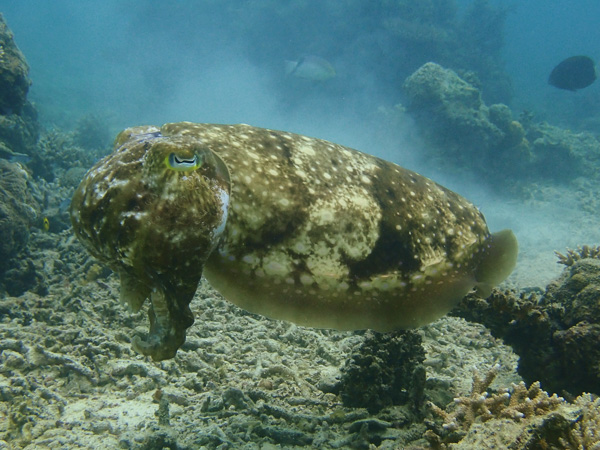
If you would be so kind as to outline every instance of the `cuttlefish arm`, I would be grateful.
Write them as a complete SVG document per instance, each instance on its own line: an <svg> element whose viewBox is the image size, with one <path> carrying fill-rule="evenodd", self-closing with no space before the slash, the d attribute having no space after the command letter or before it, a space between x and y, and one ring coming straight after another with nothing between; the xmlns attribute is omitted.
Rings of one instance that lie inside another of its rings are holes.
<svg viewBox="0 0 600 450"><path fill-rule="evenodd" d="M188 306L192 298L180 296L176 297L170 296L162 289L154 289L150 295L151 306L148 311L150 330L146 339L136 335L132 341L134 349L140 353L151 357L157 361L172 358L185 341L186 331L194 322L193 315Z"/></svg>
<svg viewBox="0 0 600 450"><path fill-rule="evenodd" d="M132 344L135 350L142 354L149 356L158 361L174 357L178 348L185 342L186 331L194 322L193 315L189 307L192 298L198 281L190 280L190 292L178 291L163 287L150 287L149 285L141 284L133 277L122 271L120 277L121 289L120 298L123 303L129 306L130 311L138 312L148 298L151 302L148 311L148 315L150 326L149 333L146 337L134 336L132 340Z"/></svg>

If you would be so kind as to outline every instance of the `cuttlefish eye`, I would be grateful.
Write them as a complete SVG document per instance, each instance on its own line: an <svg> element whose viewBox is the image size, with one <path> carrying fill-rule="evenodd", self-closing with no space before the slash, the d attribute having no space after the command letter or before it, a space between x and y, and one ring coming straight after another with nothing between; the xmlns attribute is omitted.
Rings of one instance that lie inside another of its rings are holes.
<svg viewBox="0 0 600 450"><path fill-rule="evenodd" d="M174 153L170 153L166 159L165 162L168 168L174 170L183 171L187 171L194 170L198 168L202 165L202 160L198 155L194 155L191 157L181 157Z"/></svg>

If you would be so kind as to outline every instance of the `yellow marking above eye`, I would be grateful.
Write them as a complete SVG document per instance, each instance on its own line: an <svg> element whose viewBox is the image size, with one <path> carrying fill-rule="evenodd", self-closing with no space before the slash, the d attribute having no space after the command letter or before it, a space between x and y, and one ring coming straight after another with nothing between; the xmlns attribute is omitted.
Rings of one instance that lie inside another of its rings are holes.
<svg viewBox="0 0 600 450"><path fill-rule="evenodd" d="M174 153L170 153L165 159L165 164L169 169L179 171L190 171L198 169L202 164L202 159L199 155L194 155L191 157L185 157L179 156Z"/></svg>

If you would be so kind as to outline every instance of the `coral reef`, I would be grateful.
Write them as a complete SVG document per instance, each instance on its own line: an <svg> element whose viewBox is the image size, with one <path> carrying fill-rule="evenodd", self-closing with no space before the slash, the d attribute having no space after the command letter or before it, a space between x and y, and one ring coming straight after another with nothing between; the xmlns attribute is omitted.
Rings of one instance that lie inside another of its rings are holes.
<svg viewBox="0 0 600 450"><path fill-rule="evenodd" d="M59 232L71 226L68 215L68 208L74 190L78 185L89 167L108 152L108 148L102 147L97 147L93 149L84 149L75 143L77 131L71 132L65 132L52 127L43 133L38 143L36 152L27 166L33 173L36 183L44 193L44 197L40 202L43 207L43 215L49 219L49 232ZM92 126L85 121L86 125L82 130ZM104 123L98 127L104 129Z"/></svg>
<svg viewBox="0 0 600 450"><path fill-rule="evenodd" d="M571 429L568 439L561 438L560 443L566 448L575 448L579 450L596 450L600 448L600 398L594 398L588 394L584 394L576 399L574 404L580 407L579 415Z"/></svg>
<svg viewBox="0 0 600 450"><path fill-rule="evenodd" d="M39 127L37 121L37 113L32 105L27 100L27 93L31 82L28 76L29 67L23 55L14 42L13 35L0 14L0 157L9 159L32 154L39 134Z"/></svg>
<svg viewBox="0 0 600 450"><path fill-rule="evenodd" d="M9 29L2 15L0 16L0 113L4 115L8 113L13 113L20 114L26 102L26 98L31 82L28 76L29 68L24 56L15 44L12 32Z"/></svg>
<svg viewBox="0 0 600 450"><path fill-rule="evenodd" d="M32 159L25 166L0 158L0 231L4 238L0 244L0 290L14 296L19 295L28 290L44 296L47 291L47 284L44 278L43 270L31 256L27 243L32 231L58 233L70 227L68 208L74 190L85 173L84 165L90 166L104 150L89 151L73 145L73 133L66 133L54 129L46 131L39 143Z"/></svg>
<svg viewBox="0 0 600 450"><path fill-rule="evenodd" d="M526 138L531 144L531 150L534 156L534 163L533 168L537 177L541 179L548 179L560 182L573 179L574 177L583 175L597 180L599 176L597 168L600 161L600 142L593 134L584 132L576 132L550 125L544 122L532 123L526 126Z"/></svg>
<svg viewBox="0 0 600 450"><path fill-rule="evenodd" d="M434 61L460 72L468 72L476 73L478 78L485 87L486 99L493 101L509 101L511 97L511 89L508 77L504 71L501 51L503 44L503 31L507 8L492 6L488 1L477 1L472 3L462 15L458 15L456 2L448 0L432 0L414 3L410 1L387 2L382 15L383 28L395 38L405 66L413 70L428 61Z"/></svg>
<svg viewBox="0 0 600 450"><path fill-rule="evenodd" d="M86 150L73 144L73 133L67 133L54 129L47 130L38 143L32 159L24 165L0 158L0 231L3 237L0 247L0 291L5 291L12 295L20 295L28 289L43 296L47 289L42 270L32 259L26 244L33 228L56 234L70 227L68 208L73 191L89 167L107 150L105 149ZM0 116L1 125L4 116Z"/></svg>
<svg viewBox="0 0 600 450"><path fill-rule="evenodd" d="M113 134L109 128L107 118L99 114L89 114L84 116L77 121L73 135L73 143L78 147L91 152L105 151L111 147Z"/></svg>
<svg viewBox="0 0 600 450"><path fill-rule="evenodd" d="M494 419L484 422L476 423L469 429L469 433L458 443L438 446L433 445L432 448L471 449L493 448L517 450L546 449L571 450L572 446L566 446L562 444L569 439L574 418L574 409L571 405L564 403L557 410L547 414L532 417L518 422L508 419Z"/></svg>
<svg viewBox="0 0 600 450"><path fill-rule="evenodd" d="M397 348L418 352L418 337L386 336L304 328L244 312L222 299L204 283L192 303L201 325L194 327L179 355L173 360L157 363L133 353L130 342L145 311L133 316L121 312L118 297L118 276L99 267L67 230L61 233L33 233L30 240L30 259L45 277L48 291L45 296L29 291L17 297L0 296L0 418L0 445L35 448L48 446L98 448L274 448L310 447L327 449L346 448L391 450L395 448L436 448L422 437L427 430L422 418L426 411L416 412L409 392L402 391L407 403L370 413L366 408L344 406L340 391L340 366L368 350L376 351L377 359L390 358L399 368L403 363ZM420 330L428 355L424 363L428 376L423 395L441 407L454 397L462 399L443 409L446 414L435 415L428 428L439 436L439 447L480 448L486 443L495 443L497 448L536 448L544 440L552 444L594 441L598 404L592 396L583 396L574 403L560 402L556 410L543 414L556 400L539 391L537 383L529 388L501 377L505 368L494 368L494 385L491 376L476 378L472 388L454 389L469 379L470 367L492 367L495 359L513 365L515 359L480 326L450 316ZM498 401L486 407L494 414L505 413L508 417L483 418L477 406L480 396ZM456 432L445 431L443 424L457 423ZM447 395L441 401L432 389L439 389ZM464 437L451 445L450 436Z"/></svg>
<svg viewBox="0 0 600 450"><path fill-rule="evenodd" d="M600 160L600 141L588 133L576 133L543 123L533 123L532 118L522 114L522 123L514 119L508 105L494 104L488 107L484 102L477 82L467 73L462 78L454 72L434 63L427 63L406 79L404 86L409 101L408 111L415 119L423 136L432 146L428 158L434 157L440 167L477 175L478 179L486 179L492 183L502 182L505 186L509 179L512 183L543 182L553 181L563 183L581 176L598 179L597 167Z"/></svg>
<svg viewBox="0 0 600 450"><path fill-rule="evenodd" d="M418 411L423 403L424 399L425 371L422 365L425 358L425 353L421 344L421 336L413 331L402 331L384 334L368 331L360 347L351 354L341 372L341 380L339 386L339 391L343 404L350 407L365 407L371 412L376 412L387 406L409 403Z"/></svg>
<svg viewBox="0 0 600 450"><path fill-rule="evenodd" d="M494 103L499 102L510 102L512 95L512 88L510 79L503 66L502 53L504 42L504 26L510 7L503 5L493 5L489 0L476 0L468 7L464 16L456 28L457 38L460 43L455 50L454 60L450 61L438 60L443 64L452 64L451 68L462 69L466 68L476 73L478 78L482 81L483 95L486 101Z"/></svg>
<svg viewBox="0 0 600 450"><path fill-rule="evenodd" d="M75 142L78 131L71 132L67 132L54 128L45 131L40 138L37 151L32 160L28 165L36 178L41 178L49 182L51 182L58 178L61 185L68 185L74 188L82 179L77 179L77 184L73 185L73 181L66 181L74 175L65 173L74 168L79 171L88 169L97 160L109 152L108 147L96 147L92 150L81 147Z"/></svg>
<svg viewBox="0 0 600 450"><path fill-rule="evenodd" d="M437 149L434 155L444 167L451 160L455 167L462 167L492 176L509 172L514 176L525 174L516 168L527 168L532 160L529 144L525 138L525 131L520 123L512 118L512 113L506 105L499 104L488 107L482 100L481 91L475 86L461 78L454 72L434 63L427 63L411 75L403 84L409 100L408 110L415 119L425 137Z"/></svg>
<svg viewBox="0 0 600 450"><path fill-rule="evenodd" d="M559 325L553 334L553 343L557 349L561 360L561 374L565 382L566 390L576 393L584 391L600 394L600 373L598 369L600 365L600 259L582 259L566 269L562 277L548 285L546 292L542 300L542 305L553 304L560 305Z"/></svg>
<svg viewBox="0 0 600 450"><path fill-rule="evenodd" d="M26 160L34 154L36 150L36 145L39 135L39 125L37 121L37 112L31 104L27 103L24 107L21 115L13 114L0 115L0 157L7 159L22 159Z"/></svg>
<svg viewBox="0 0 600 450"><path fill-rule="evenodd" d="M538 448L571 449L595 449L600 447L600 399L586 393L578 397L571 403L555 395L550 395L541 389L539 382L534 382L528 389L524 383L514 384L510 389L502 388L495 392L489 389L498 369L497 365L482 379L475 373L473 380L473 386L469 395L455 398L454 404L445 409L430 403L431 411L439 420L426 420L428 430L423 434L432 449L508 448L523 450Z"/></svg>
<svg viewBox="0 0 600 450"><path fill-rule="evenodd" d="M600 246L594 246L584 245L579 247L575 250L571 249L567 249L566 254L563 254L557 251L554 253L557 255L559 263L571 267L577 261L588 258L595 259L600 259Z"/></svg>
<svg viewBox="0 0 600 450"><path fill-rule="evenodd" d="M503 292L496 290L485 301L468 295L454 313L469 320L480 322L490 329L495 336L504 339L520 356L519 373L529 384L539 379L544 389L573 397L584 392L600 393L600 314L600 260L596 258L581 258L583 254L593 253L593 247L585 251L582 246L581 254L573 252L570 257L562 257L561 261L569 263L562 275L549 285L541 299L535 293L518 295L510 291Z"/></svg>
<svg viewBox="0 0 600 450"><path fill-rule="evenodd" d="M429 429L424 436L434 448L445 448L445 444L458 442L465 437L472 425L477 422L484 422L494 419L509 419L513 421L519 421L536 416L546 415L551 411L556 410L565 400L555 395L550 396L540 388L539 382L533 383L528 389L524 383L514 384L510 390L502 389L496 393L490 393L488 390L500 367L496 366L489 371L483 379L475 372L470 395L454 398L454 409L450 411L445 410L432 403L430 405L432 412L444 421L441 425L432 421L427 422Z"/></svg>
<svg viewBox="0 0 600 450"><path fill-rule="evenodd" d="M324 88L337 99L354 90L367 88L364 77L353 76L357 68L368 68L373 84L391 96L397 96L399 82L427 61L434 61L458 71L475 71L484 86L485 99L491 102L509 102L512 94L502 55L504 20L509 10L490 1L469 2L464 8L455 0L387 0L371 3L326 0L320 2L292 1L283 6L276 0L256 0L250 5L230 9L230 19L236 33L235 40L246 47L243 53L257 66L271 68L273 81L281 78L280 61L295 58L299 49L309 54L321 55L340 67L340 81ZM157 33L167 22L150 26L154 17L161 13L158 7L153 5L139 10L135 16L137 29ZM182 22L190 15L196 15L197 8L192 4L175 8L169 13ZM204 7L206 17L220 15L221 9L216 4ZM289 83L280 83L281 97L290 99ZM264 41L264 35L287 37L270 41L268 46L255 44ZM311 94L307 89L300 94L304 100ZM219 14L210 14L217 7ZM323 23L333 24L324 28ZM338 45L344 41L343 49Z"/></svg>
<svg viewBox="0 0 600 450"><path fill-rule="evenodd" d="M32 195L32 187L30 175L19 165L0 158L0 236L3 236L0 240L0 278L2 277L17 253L24 248L29 238L29 228L35 223L40 221L40 206Z"/></svg>

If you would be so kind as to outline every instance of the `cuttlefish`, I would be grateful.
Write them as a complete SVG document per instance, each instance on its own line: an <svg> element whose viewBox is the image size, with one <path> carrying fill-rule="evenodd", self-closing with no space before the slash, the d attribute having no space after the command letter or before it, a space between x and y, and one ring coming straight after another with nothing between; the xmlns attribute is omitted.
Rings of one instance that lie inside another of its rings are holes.
<svg viewBox="0 0 600 450"><path fill-rule="evenodd" d="M120 275L120 298L135 312L149 299L150 335L133 339L134 349L157 360L174 357L194 319L189 306L202 275L227 299L249 311L311 327L386 331L418 327L444 315L472 290L484 297L511 273L517 258L517 242L510 229L491 234L480 211L466 199L425 177L385 160L333 143L296 134L241 125L183 123L128 128L117 136L114 151L90 169L74 194L69 212L75 233L90 253Z"/></svg>

